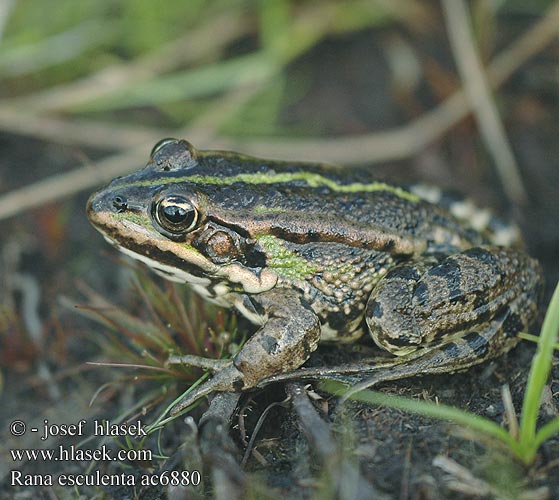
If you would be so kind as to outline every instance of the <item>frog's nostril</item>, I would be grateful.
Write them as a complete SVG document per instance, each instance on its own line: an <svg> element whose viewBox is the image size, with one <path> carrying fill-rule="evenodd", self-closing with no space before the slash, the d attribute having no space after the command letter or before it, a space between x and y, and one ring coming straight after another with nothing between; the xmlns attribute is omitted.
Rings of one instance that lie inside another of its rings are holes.
<svg viewBox="0 0 559 500"><path fill-rule="evenodd" d="M128 206L127 200L124 196L116 195L113 199L112 205L117 211L117 212L121 213L127 210Z"/></svg>

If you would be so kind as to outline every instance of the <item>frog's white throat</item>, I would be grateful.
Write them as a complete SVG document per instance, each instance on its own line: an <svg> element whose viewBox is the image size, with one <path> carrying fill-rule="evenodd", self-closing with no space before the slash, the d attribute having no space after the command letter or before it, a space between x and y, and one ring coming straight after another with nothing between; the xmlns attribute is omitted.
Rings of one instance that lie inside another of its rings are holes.
<svg viewBox="0 0 559 500"><path fill-rule="evenodd" d="M120 245L113 240L107 237L104 238L125 255L130 257L145 264L156 273L171 281L179 283L188 283L194 285L208 286L212 281L208 278L196 276L176 267L165 264L144 255L140 254Z"/></svg>
<svg viewBox="0 0 559 500"><path fill-rule="evenodd" d="M258 275L236 263L230 264L217 269L219 274L212 278L194 275L181 268L163 263L125 247L102 231L100 231L108 242L124 254L145 264L156 273L168 280L191 286L195 292L207 299L226 307L232 305L228 296L232 293L230 283L239 283L247 293L259 293L273 288L277 281L277 276L264 270Z"/></svg>
<svg viewBox="0 0 559 500"><path fill-rule="evenodd" d="M196 276L181 269L167 265L123 247L106 236L106 238L109 242L125 255L146 265L157 274L170 281L188 285L200 296L223 307L231 307L230 301L225 299L230 293L230 289L225 282L219 282L212 285L212 281L208 278Z"/></svg>

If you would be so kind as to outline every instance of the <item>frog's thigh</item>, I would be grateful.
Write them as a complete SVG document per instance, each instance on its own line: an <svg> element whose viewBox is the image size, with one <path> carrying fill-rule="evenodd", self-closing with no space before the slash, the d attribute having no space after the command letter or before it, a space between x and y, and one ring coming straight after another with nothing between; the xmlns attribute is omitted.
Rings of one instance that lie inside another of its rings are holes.
<svg viewBox="0 0 559 500"><path fill-rule="evenodd" d="M316 348L320 337L320 325L318 317L303 300L299 293L292 290L283 289L262 293L254 298L267 317L265 324L245 343L240 351L233 359L233 364L242 375L243 388L253 387L264 378L299 368Z"/></svg>
<svg viewBox="0 0 559 500"><path fill-rule="evenodd" d="M534 318L541 285L541 278L537 264L526 254L513 249L488 245L476 247L447 257L438 262L426 260L396 267L381 280L371 295L367 307L367 322L373 338L379 346L402 357L427 348L440 347L439 352L447 353L443 357L431 360L436 364L442 363L457 368L469 366L511 348L517 341L516 334Z"/></svg>

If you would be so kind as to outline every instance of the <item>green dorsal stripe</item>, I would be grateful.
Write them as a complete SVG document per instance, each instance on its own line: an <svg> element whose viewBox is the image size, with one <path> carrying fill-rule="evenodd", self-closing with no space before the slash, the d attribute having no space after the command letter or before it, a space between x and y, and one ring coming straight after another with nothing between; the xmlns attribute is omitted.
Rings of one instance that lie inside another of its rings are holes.
<svg viewBox="0 0 559 500"><path fill-rule="evenodd" d="M147 186L161 184L171 184L185 182L196 184L229 185L238 182L257 185L260 184L267 184L288 183L294 181L305 181L309 187L313 188L325 186L336 192L346 192L350 193L361 192L387 191L392 193L399 197L415 202L421 200L418 196L399 187L394 186L381 182L340 184L319 174L310 172L297 172L295 173L276 173L272 174L258 173L253 173L239 174L229 177L224 177L196 175L173 178L168 178L162 177L155 179L130 183L129 186Z"/></svg>

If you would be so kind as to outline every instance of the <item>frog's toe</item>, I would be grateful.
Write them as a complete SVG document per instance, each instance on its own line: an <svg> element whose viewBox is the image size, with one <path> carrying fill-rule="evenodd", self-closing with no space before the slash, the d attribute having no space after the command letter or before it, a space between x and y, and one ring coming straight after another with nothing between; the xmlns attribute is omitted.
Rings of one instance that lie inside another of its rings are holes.
<svg viewBox="0 0 559 500"><path fill-rule="evenodd" d="M182 365L200 368L209 370L213 372L217 372L226 368L232 364L232 359L215 359L192 355L170 355L167 361L167 364L172 365Z"/></svg>
<svg viewBox="0 0 559 500"><path fill-rule="evenodd" d="M212 378L190 392L178 403L171 409L171 414L175 415L196 402L197 400L214 392L233 391L237 391L243 388L243 375L235 366L230 365L225 368L216 372Z"/></svg>

